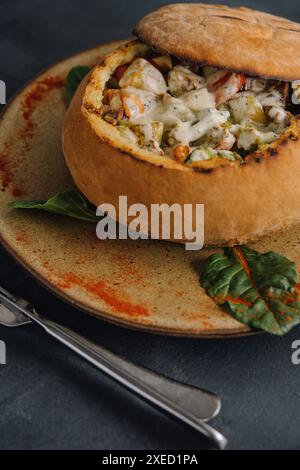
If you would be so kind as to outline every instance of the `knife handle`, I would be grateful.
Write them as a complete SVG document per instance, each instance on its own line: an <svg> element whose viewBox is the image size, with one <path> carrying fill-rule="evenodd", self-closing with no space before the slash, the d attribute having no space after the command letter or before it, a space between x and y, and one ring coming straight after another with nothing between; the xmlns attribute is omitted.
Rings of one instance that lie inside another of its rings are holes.
<svg viewBox="0 0 300 470"><path fill-rule="evenodd" d="M224 449L227 443L225 437L204 422L214 417L220 411L220 398L211 392L178 382L132 363L104 348L93 343L84 337L66 327L43 318L37 314L39 324L52 336L67 346L90 363L141 397L200 432L217 448Z"/></svg>

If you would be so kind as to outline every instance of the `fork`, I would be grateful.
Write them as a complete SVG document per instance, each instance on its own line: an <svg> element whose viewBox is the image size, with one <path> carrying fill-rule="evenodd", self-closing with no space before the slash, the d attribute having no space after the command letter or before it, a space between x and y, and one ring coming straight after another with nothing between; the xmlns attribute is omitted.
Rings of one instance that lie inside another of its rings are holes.
<svg viewBox="0 0 300 470"><path fill-rule="evenodd" d="M35 323L42 327L46 332L100 370L147 401L198 431L207 438L215 448L224 449L227 444L226 438L216 430L210 426L206 422L214 417L219 413L221 405L220 397L213 393L197 387L181 383L139 366L88 340L65 326L49 320L38 313L36 309L27 301L11 294L4 288L0 286L0 324L10 327L15 327L31 323Z"/></svg>

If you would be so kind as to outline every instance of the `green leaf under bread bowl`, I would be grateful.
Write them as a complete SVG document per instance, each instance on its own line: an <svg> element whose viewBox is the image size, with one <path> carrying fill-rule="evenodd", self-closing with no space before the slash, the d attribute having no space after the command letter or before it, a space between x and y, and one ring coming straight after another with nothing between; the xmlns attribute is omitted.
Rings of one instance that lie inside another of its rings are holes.
<svg viewBox="0 0 300 470"><path fill-rule="evenodd" d="M100 217L96 215L96 208L84 197L77 191L72 189L68 189L52 197L47 200L41 201L18 200L9 203L9 207L16 209L26 209L39 210L67 216L84 221L97 223L100 219Z"/></svg>

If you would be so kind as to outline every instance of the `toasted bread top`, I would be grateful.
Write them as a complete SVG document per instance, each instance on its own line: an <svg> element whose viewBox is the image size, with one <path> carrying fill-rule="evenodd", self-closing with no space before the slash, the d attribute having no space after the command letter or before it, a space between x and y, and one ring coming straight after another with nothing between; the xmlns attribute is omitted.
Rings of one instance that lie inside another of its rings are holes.
<svg viewBox="0 0 300 470"><path fill-rule="evenodd" d="M182 60L191 61L212 66L243 72L249 75L286 81L300 80L300 24L293 22L281 17L243 7L233 8L222 5L211 5L199 3L193 4L189 3L183 4L178 3L165 6L151 13L138 22L134 32L140 40L161 52L170 54Z"/></svg>

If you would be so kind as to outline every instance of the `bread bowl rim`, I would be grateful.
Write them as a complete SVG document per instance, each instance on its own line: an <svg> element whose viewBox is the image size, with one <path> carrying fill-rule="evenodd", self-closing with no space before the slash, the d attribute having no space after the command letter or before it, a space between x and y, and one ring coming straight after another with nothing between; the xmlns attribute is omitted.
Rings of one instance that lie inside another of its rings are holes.
<svg viewBox="0 0 300 470"><path fill-rule="evenodd" d="M128 42L106 56L102 63L94 67L89 76L86 85L82 102L81 111L88 121L96 135L102 140L110 145L135 158L150 164L166 168L192 172L208 172L228 168L235 166L242 166L256 162L261 163L263 160L281 153L280 149L286 145L287 140L297 140L300 135L300 115L293 116L291 123L281 134L277 140L270 144L261 145L258 150L247 155L243 163L219 158L203 161L203 166L199 167L190 167L164 156L161 156L144 149L137 145L133 144L127 139L121 136L116 127L102 119L100 112L102 105L103 93L107 83L117 67L131 61L136 57L146 54L152 48L138 40L134 40Z"/></svg>

